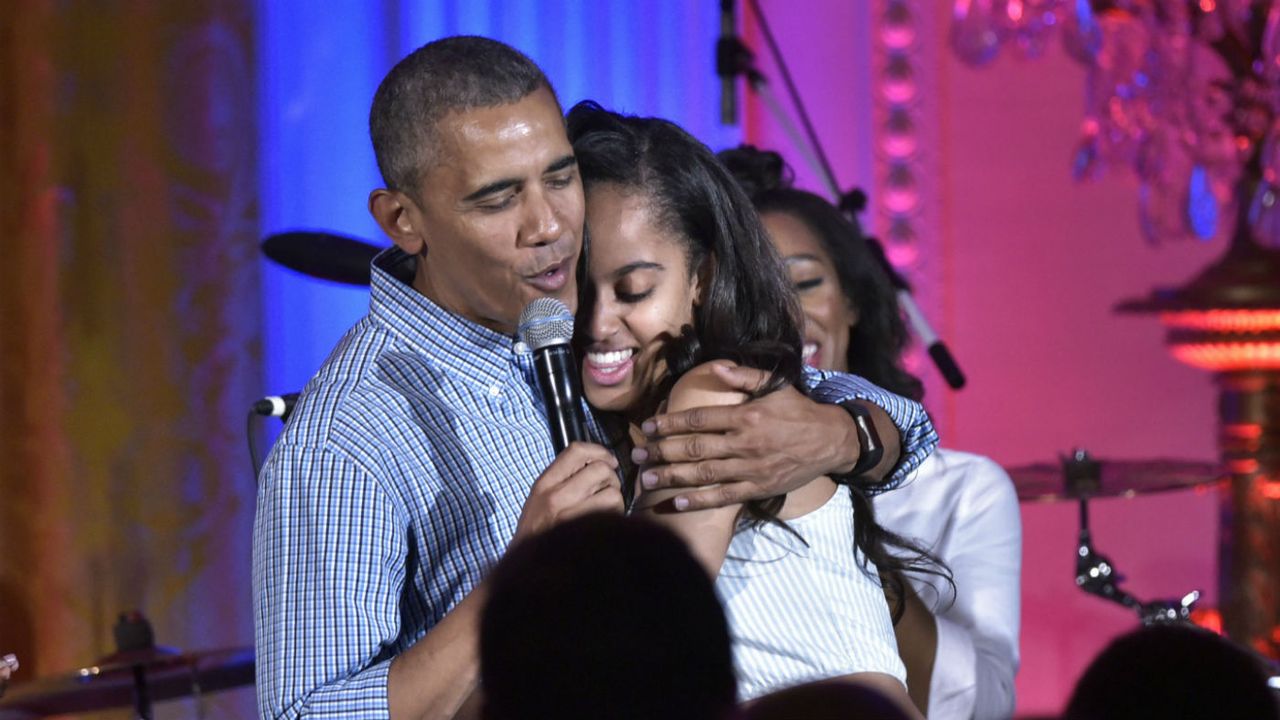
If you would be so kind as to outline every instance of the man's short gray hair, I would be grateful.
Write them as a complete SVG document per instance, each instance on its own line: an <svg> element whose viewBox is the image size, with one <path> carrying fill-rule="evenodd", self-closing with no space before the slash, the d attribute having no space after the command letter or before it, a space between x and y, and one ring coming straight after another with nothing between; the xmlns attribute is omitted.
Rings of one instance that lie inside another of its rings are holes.
<svg viewBox="0 0 1280 720"><path fill-rule="evenodd" d="M437 143L436 124L450 113L517 102L540 88L548 88L554 99L554 91L540 68L524 54L501 42L477 36L452 36L429 43L402 59L384 78L375 95L370 113L370 133L377 161L384 183L390 189L416 194L421 176L432 162Z"/></svg>

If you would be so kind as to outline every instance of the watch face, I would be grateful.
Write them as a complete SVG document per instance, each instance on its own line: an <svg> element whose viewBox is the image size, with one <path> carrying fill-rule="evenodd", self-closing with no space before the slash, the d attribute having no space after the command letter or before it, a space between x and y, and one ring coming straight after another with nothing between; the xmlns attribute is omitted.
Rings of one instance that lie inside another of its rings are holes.
<svg viewBox="0 0 1280 720"><path fill-rule="evenodd" d="M879 464L883 456L883 448L868 410L861 405L850 403L842 406L850 412L857 429L859 445L859 457L850 473L855 476L864 473Z"/></svg>

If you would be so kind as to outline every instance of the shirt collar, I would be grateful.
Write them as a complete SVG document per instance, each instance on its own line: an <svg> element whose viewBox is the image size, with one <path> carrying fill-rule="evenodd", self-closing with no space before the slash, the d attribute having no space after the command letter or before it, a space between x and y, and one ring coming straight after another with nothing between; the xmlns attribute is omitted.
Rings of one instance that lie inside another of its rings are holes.
<svg viewBox="0 0 1280 720"><path fill-rule="evenodd" d="M372 262L370 315L416 350L467 377L475 377L487 384L509 380L517 355L528 354L527 348L514 337L492 330L444 309L411 286L418 259L393 246L379 253Z"/></svg>

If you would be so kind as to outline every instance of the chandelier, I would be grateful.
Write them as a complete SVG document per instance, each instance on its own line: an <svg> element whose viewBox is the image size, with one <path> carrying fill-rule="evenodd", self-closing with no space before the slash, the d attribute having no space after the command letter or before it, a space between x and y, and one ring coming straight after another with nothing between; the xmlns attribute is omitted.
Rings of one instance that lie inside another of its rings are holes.
<svg viewBox="0 0 1280 720"><path fill-rule="evenodd" d="M1226 634L1270 657L1280 659L1280 206L1280 1L1259 0L954 0L950 42L957 56L976 67L990 62L1006 47L1026 58L1040 56L1056 32L1066 52L1086 68L1084 116L1071 168L1078 179L1093 178L1109 166L1130 166L1139 179L1138 214L1142 234L1152 243L1229 238L1223 255L1179 288L1156 288L1147 297L1120 302L1117 311L1156 314L1167 330L1167 344L1179 361L1213 372L1219 389L1218 446L1230 476L1229 489L1220 499L1224 527L1219 548L1219 600Z"/></svg>
<svg viewBox="0 0 1280 720"><path fill-rule="evenodd" d="M1086 67L1081 134L1071 166L1076 179L1096 178L1107 166L1131 166L1139 181L1138 216L1143 235L1151 243L1232 236L1238 218L1248 224L1251 239L1264 247L1280 248L1280 133L1275 120L1280 113L1280 5L1250 0L954 0L950 42L957 56L975 67L991 62L1004 50L1025 58L1039 57L1056 34L1067 54Z"/></svg>

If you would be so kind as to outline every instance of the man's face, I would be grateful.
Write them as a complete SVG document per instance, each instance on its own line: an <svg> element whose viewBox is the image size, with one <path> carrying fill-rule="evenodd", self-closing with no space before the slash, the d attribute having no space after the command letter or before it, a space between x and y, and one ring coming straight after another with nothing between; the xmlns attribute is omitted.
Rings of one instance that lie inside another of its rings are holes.
<svg viewBox="0 0 1280 720"><path fill-rule="evenodd" d="M513 335L520 312L529 301L542 296L557 297L573 311L577 307L576 264L580 252L584 213L583 191L560 111L551 93L543 87L515 103L449 114L437 124L437 161L423 174L416 204L420 212L416 227L425 244L427 256L419 265L414 287L443 307L491 329Z"/></svg>

